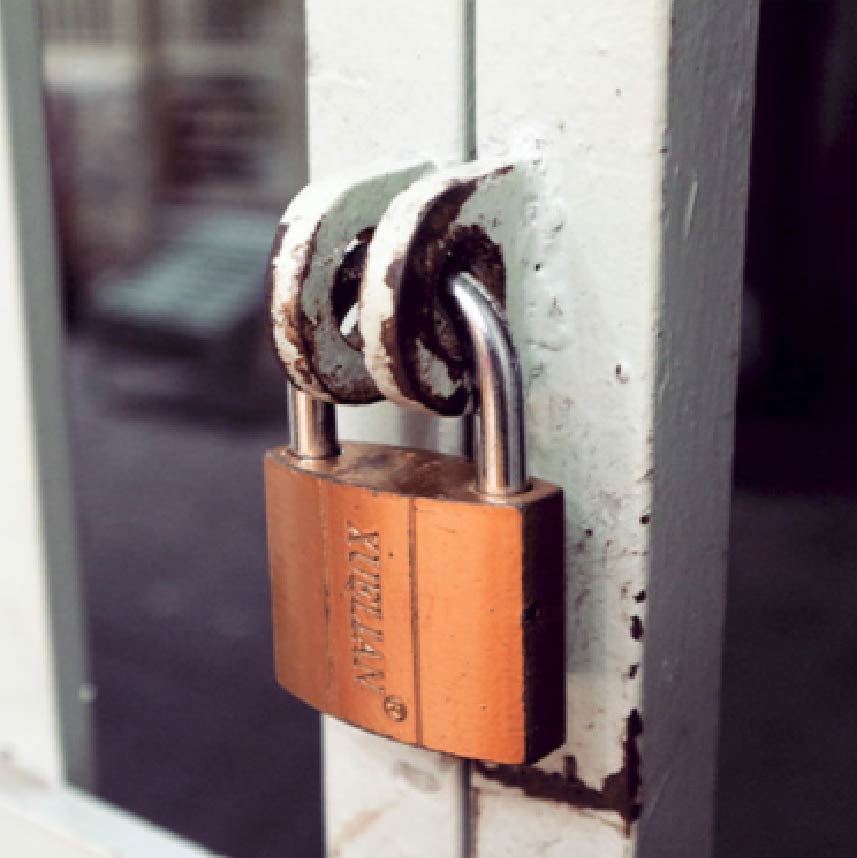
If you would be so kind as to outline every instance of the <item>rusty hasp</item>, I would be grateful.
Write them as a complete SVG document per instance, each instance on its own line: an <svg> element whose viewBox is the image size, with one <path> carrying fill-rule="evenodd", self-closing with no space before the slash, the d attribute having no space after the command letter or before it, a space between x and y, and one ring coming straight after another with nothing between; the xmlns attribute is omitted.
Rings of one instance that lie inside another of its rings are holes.
<svg viewBox="0 0 857 858"><path fill-rule="evenodd" d="M505 306L508 270L507 260L516 258L526 230L527 173L523 165L481 161L444 169L420 178L395 197L377 226L369 251L360 294L360 321L366 365L377 386L386 397L401 404L451 417L472 410L471 352L448 298L447 282L456 274L466 272L477 278L500 305Z"/></svg>
<svg viewBox="0 0 857 858"><path fill-rule="evenodd" d="M274 346L291 382L297 387L327 402L354 404L376 401L383 397L365 367L355 311L367 245L374 228L392 198L432 167L427 163L389 166L386 170L339 175L311 183L296 196L283 215L273 243L269 269Z"/></svg>

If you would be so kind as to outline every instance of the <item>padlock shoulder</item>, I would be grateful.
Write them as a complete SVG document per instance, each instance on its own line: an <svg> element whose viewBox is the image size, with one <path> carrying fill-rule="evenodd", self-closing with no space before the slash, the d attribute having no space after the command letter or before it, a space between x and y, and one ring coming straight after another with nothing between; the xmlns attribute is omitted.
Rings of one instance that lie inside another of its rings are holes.
<svg viewBox="0 0 857 858"><path fill-rule="evenodd" d="M300 459L292 455L285 446L271 449L265 454L270 465L304 473L339 484L370 489L374 492L395 494L399 496L504 507L520 508L539 503L546 498L561 494L561 489L545 480L533 478L527 491L501 498L488 498L476 490L476 464L467 458L427 450L351 442L343 442L339 456L328 459Z"/></svg>
<svg viewBox="0 0 857 858"><path fill-rule="evenodd" d="M560 745L564 734L564 536L562 492L537 480L530 492L499 504L488 501L474 490L475 468L460 457L371 445L347 444L337 459L308 462L279 449L268 451L265 468L276 673L281 685L320 710L384 736L456 755L510 764L531 763Z"/></svg>

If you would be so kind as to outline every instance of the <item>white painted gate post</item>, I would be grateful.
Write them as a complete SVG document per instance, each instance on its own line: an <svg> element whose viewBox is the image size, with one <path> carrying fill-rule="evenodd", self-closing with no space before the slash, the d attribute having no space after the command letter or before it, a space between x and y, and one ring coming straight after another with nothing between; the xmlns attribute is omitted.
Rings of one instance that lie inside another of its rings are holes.
<svg viewBox="0 0 857 858"><path fill-rule="evenodd" d="M515 321L529 367L529 434L534 471L563 484L568 494L568 744L537 771L516 773L483 770L474 780L474 852L481 855L670 856L704 856L710 853L733 420L757 9L755 4L694 0L641 4L539 0L525 6L487 0L478 7L477 56L479 151L501 146L529 126L543 147L546 169L537 220L539 236L522 286Z"/></svg>
<svg viewBox="0 0 857 858"><path fill-rule="evenodd" d="M520 283L510 285L510 313L527 372L529 454L533 473L564 485L567 499L568 569L568 744L537 768L500 770L475 763L468 805L455 764L329 723L326 727L327 837L331 856L519 856L701 858L710 854L734 397L758 4L717 0L529 0L445 0L431 4L315 1L308 6L310 164L312 177L379 157L462 158L473 136L480 156L536 147L543 159L543 188L532 213L535 236ZM374 419L361 409L342 420L343 436L409 441L403 422L378 409ZM466 110L468 80L475 81L475 111Z"/></svg>
<svg viewBox="0 0 857 858"><path fill-rule="evenodd" d="M374 1L348 5L334 0L306 2L309 153L310 180L376 160L408 160L424 154L438 160L462 160L469 142L463 89L466 48L461 0L439 0L424 4ZM412 858L459 858L464 840L465 769L451 758L391 743L330 719L324 719L325 838L329 856L408 856ZM395 443L457 451L460 435L456 420L441 423L385 404L356 408L338 408L340 434L344 439Z"/></svg>

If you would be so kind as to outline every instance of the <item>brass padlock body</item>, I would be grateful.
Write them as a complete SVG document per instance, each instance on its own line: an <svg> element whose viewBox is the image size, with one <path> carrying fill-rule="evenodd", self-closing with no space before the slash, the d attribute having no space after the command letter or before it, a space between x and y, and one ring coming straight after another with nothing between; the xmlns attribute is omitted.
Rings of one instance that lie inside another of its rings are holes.
<svg viewBox="0 0 857 858"><path fill-rule="evenodd" d="M319 710L373 732L408 743L464 757L514 764L534 762L563 743L565 727L564 529L562 490L535 478L527 492L490 501L475 491L475 465L466 459L427 451L345 442L339 456L327 459L297 459L284 447L267 451L265 473L276 674L280 685Z"/></svg>

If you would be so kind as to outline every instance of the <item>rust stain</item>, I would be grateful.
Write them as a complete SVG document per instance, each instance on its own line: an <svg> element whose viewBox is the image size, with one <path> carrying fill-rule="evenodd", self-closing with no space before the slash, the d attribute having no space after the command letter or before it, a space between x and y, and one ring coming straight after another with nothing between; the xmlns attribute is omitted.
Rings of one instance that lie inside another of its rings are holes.
<svg viewBox="0 0 857 858"><path fill-rule="evenodd" d="M265 328L271 323L275 328L280 326L288 340L298 347L300 342L296 340L299 327L293 302L281 302L274 313L275 277L274 261L280 254L284 240L288 232L288 224L280 223L275 233L266 271L266 291L268 299L265 306L267 318ZM304 389L311 388L314 380L312 371L303 354L290 366L285 364L273 338L269 342L278 362L282 365L288 379L297 387Z"/></svg>
<svg viewBox="0 0 857 858"><path fill-rule="evenodd" d="M307 241L293 249L291 265L294 279L293 298L280 302L271 316L273 324L296 350L297 356L287 363L277 354L289 380L299 388L312 392L326 394L334 401L354 404L379 401L383 397L368 372L343 371L344 361L336 361L329 373L321 370L324 362L319 359L316 342L316 322L305 314L303 307L303 296L317 252L318 237L324 221L319 221ZM337 328L330 340L331 348L353 349L358 356L358 365L362 367L362 338L356 329L345 335L338 334L338 328L357 296L364 269L368 245L374 232L374 225L360 231L355 238L356 245L347 253L332 282L330 296ZM269 260L267 275L269 306L273 308L274 292L274 261L283 254L283 243L288 231L288 224L281 224L276 233Z"/></svg>
<svg viewBox="0 0 857 858"><path fill-rule="evenodd" d="M405 396L449 417L464 413L470 402L470 349L445 295L444 282L456 273L468 272L481 281L489 292L502 306L505 302L505 267L501 249L478 224L464 225L455 223L465 203L489 177L509 172L507 167L487 176L453 182L425 206L409 243L388 268L384 279L394 296L395 317L382 324L381 339L396 386ZM426 353L436 362L444 364L452 384L452 392L436 391L420 357Z"/></svg>
<svg viewBox="0 0 857 858"><path fill-rule="evenodd" d="M311 366L302 349L302 342L296 333L300 328L296 315L297 311L296 302L281 302L280 307L280 318L282 322L282 328L291 343L300 350L296 358L289 364L284 364L287 376L291 382L301 389L312 389L315 382L315 376Z"/></svg>
<svg viewBox="0 0 857 858"><path fill-rule="evenodd" d="M274 261L278 255L279 251L288 229L288 225L280 223L273 238L271 250L269 254L265 277L265 288L267 299L264 308L266 316L266 326L272 323L276 324L274 310L275 274ZM280 360L278 354L276 359Z"/></svg>
<svg viewBox="0 0 857 858"><path fill-rule="evenodd" d="M332 858L343 855L343 847L348 845L360 836L388 810L389 804L378 808L368 809L359 813L343 825L336 840L331 849Z"/></svg>
<svg viewBox="0 0 857 858"><path fill-rule="evenodd" d="M347 251L335 275L330 297L335 322L339 328L354 304L358 302L360 285L364 273L369 243L374 233L374 227L367 227L358 233L354 240L354 246ZM362 350L363 342L358 325L353 330L343 335L349 346L356 351Z"/></svg>
<svg viewBox="0 0 857 858"><path fill-rule="evenodd" d="M304 318L303 340L308 343L316 343L312 348L314 371L321 384L337 402L349 404L363 404L379 401L384 397L365 367L362 354L363 338L357 323L350 331L342 332L341 326L351 308L358 303L360 287L364 274L369 245L375 230L375 226L367 226L357 234L334 275L330 293L331 312L334 328L330 333L329 347L337 351L339 358L328 373L322 367L331 361L322 361L318 352L320 345L315 338L314 325L310 319Z"/></svg>
<svg viewBox="0 0 857 858"><path fill-rule="evenodd" d="M318 386L312 367L306 357L308 352L302 334L302 311L300 305L301 289L297 288L293 301L284 301L279 304L276 316L272 313L272 322L275 328L279 328L288 341L296 348L300 356L290 365L286 365L274 344L277 360L282 364L289 379L297 387L310 390ZM280 224L275 234L267 268L266 283L269 309L274 306L275 283L274 278L274 261L280 256L285 238L288 232L288 224ZM293 251L293 255L304 261L299 278L302 285L308 275L319 227L318 224L308 242ZM304 248L308 254L304 258Z"/></svg>
<svg viewBox="0 0 857 858"><path fill-rule="evenodd" d="M546 772L534 767L520 766L491 766L479 761L472 762L473 769L487 779L521 790L528 797L556 802L583 809L616 813L624 821L626 837L630 837L633 823L639 819L642 809L640 794L642 785L639 741L643 731L643 722L637 708L631 710L626 721L626 734L623 743L623 766L619 771L609 774L603 779L601 789L596 789L583 782L577 775L577 765L574 756L566 756L564 772Z"/></svg>

